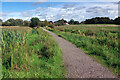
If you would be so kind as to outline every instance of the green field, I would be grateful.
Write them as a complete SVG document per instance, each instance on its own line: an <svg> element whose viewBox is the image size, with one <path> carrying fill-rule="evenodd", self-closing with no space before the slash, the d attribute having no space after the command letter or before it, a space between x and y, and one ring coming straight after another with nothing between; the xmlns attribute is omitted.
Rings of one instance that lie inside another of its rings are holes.
<svg viewBox="0 0 120 80"><path fill-rule="evenodd" d="M65 72L66 72L64 67L64 63L62 59L62 52L58 45L54 39L53 36L48 33L44 31L40 28L34 29L30 28L26 28L20 27L22 28L9 28L11 29L6 28L2 29L2 33L3 37L1 37L2 43L1 41L0 45L2 45L2 77L5 78L64 78L65 76Z"/></svg>
<svg viewBox="0 0 120 80"><path fill-rule="evenodd" d="M98 62L102 64L110 70L116 75L119 77L120 77L120 58L118 46L119 46L118 43L118 36L120 32L118 26L101 26L103 25L99 26L85 25L71 25L67 26L63 26L51 28L48 27L47 29L55 33L59 36L71 42L77 46L77 47L81 49L87 54L92 57Z"/></svg>

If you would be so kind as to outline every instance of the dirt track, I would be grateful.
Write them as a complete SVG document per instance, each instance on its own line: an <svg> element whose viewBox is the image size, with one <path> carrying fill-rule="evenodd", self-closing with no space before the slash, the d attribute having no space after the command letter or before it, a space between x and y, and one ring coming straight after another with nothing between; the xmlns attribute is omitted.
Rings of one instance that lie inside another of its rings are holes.
<svg viewBox="0 0 120 80"><path fill-rule="evenodd" d="M63 54L63 57L67 71L66 79L67 78L116 78L116 76L115 76L107 69L101 66L103 65L99 64L93 60L93 59L83 52L81 50L71 43L60 37L59 37L55 34L45 29L43 29L53 35L56 40L57 41L59 45L62 50Z"/></svg>

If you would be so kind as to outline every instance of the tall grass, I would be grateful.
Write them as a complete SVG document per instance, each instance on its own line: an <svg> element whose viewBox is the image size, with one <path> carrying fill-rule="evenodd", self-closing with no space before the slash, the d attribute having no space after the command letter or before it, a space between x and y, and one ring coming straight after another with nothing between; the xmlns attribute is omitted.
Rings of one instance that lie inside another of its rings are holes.
<svg viewBox="0 0 120 80"><path fill-rule="evenodd" d="M2 34L3 34L2 43L2 61L3 69L2 67L3 78L63 78L65 74L64 63L62 59L62 54L61 50L56 42L51 35L39 28L40 29L32 29L23 31L21 30L17 30L3 29Z"/></svg>
<svg viewBox="0 0 120 80"><path fill-rule="evenodd" d="M98 27L93 28L92 26L92 30L90 27L83 26L73 27L64 26L66 27L59 27L52 29L50 28L46 28L49 30L54 32L61 37L62 37L67 40L71 42L77 46L77 47L81 48L84 52L93 57L99 62L103 64L104 64L104 66L108 67L111 71L119 77L120 77L120 58L118 44L118 34L120 33L117 29L119 28L115 27L114 26L114 30L110 29L109 31L107 26L103 28L105 29L101 29L104 27Z"/></svg>

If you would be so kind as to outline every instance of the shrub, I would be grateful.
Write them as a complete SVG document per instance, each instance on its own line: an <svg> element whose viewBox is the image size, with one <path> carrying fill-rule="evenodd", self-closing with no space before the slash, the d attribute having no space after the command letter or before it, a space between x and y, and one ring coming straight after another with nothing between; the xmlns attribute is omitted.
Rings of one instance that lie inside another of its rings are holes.
<svg viewBox="0 0 120 80"><path fill-rule="evenodd" d="M54 26L55 25L51 24L47 27L54 28Z"/></svg>

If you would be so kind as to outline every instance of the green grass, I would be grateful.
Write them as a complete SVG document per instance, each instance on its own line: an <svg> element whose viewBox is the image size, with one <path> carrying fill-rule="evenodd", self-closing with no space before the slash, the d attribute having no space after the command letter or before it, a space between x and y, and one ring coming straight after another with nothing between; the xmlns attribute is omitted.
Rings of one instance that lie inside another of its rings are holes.
<svg viewBox="0 0 120 80"><path fill-rule="evenodd" d="M78 24L81 25L117 25L115 24Z"/></svg>
<svg viewBox="0 0 120 80"><path fill-rule="evenodd" d="M70 26L65 26L57 27L53 28L56 30L68 32L79 30L81 31L85 31L89 30L93 32L102 31L100 30L109 31L118 31L119 33L119 27L117 26L111 27L113 26L99 26L101 25L97 26L94 26L90 25L92 26L88 25L90 26L86 25L68 25Z"/></svg>
<svg viewBox="0 0 120 80"><path fill-rule="evenodd" d="M49 30L55 33L59 36L62 37L67 40L71 42L76 45L76 46L84 51L84 52L92 57L97 61L102 64L106 67L110 69L113 73L119 77L120 77L120 58L118 46L119 46L118 43L118 34L120 33L118 29L118 27L116 27L108 29L110 27L105 27L102 30L100 29L104 27L93 27L79 26L65 26L63 27L57 27L53 29L49 28L46 28Z"/></svg>
<svg viewBox="0 0 120 80"><path fill-rule="evenodd" d="M0 79L2 79L2 59L0 57Z"/></svg>
<svg viewBox="0 0 120 80"><path fill-rule="evenodd" d="M1 46L2 44L2 63L3 67L2 70L3 78L64 78L65 76L65 72L66 72L64 67L64 63L62 57L62 52L58 45L54 39L53 36L39 28L40 29L36 29L20 30L14 29L16 30L10 29L3 29L2 32L3 36Z"/></svg>

